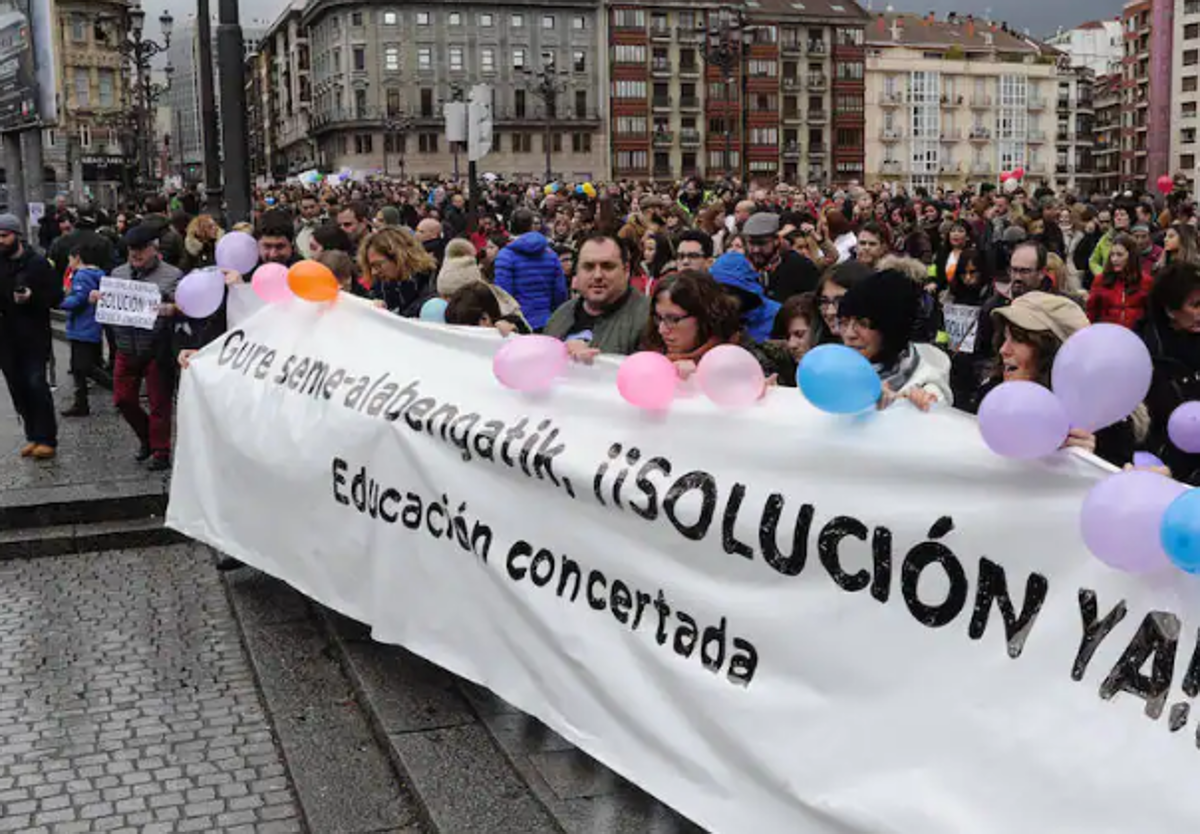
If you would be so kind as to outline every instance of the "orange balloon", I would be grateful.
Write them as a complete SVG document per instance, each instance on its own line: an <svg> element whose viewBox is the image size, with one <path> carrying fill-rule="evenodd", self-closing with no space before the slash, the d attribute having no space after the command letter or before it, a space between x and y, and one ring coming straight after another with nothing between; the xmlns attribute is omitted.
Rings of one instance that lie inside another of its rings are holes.
<svg viewBox="0 0 1200 834"><path fill-rule="evenodd" d="M330 301L337 298L339 287L336 277L329 268L315 261L306 260L293 265L288 271L288 286L295 295L303 299L314 302Z"/></svg>

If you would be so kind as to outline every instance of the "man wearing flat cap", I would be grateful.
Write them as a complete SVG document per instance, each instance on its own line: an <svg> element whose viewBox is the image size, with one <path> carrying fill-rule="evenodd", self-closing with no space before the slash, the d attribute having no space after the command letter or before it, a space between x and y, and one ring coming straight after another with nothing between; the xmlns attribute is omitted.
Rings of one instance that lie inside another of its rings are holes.
<svg viewBox="0 0 1200 834"><path fill-rule="evenodd" d="M179 269L164 262L159 251L159 229L144 223L129 229L124 240L128 250L128 261L113 272L113 278L149 282L158 286L163 302L157 323L151 331L123 325L113 328L116 353L113 375L114 404L140 440L138 461L149 460L148 469L163 470L170 468L173 382L174 378L171 351L171 320L175 314L174 293L182 275ZM144 378L150 406L148 415L140 405L140 389Z"/></svg>
<svg viewBox="0 0 1200 834"><path fill-rule="evenodd" d="M796 295L815 291L820 279L819 269L810 259L796 252L783 250L779 239L780 216L769 212L761 212L751 216L746 222L742 231L747 240L747 256L759 274L768 296L773 300L781 303Z"/></svg>
<svg viewBox="0 0 1200 834"><path fill-rule="evenodd" d="M61 283L56 280L49 262L25 243L23 223L13 215L4 213L0 218L0 370L5 378L16 411L24 425L26 441L20 451L21 457L45 460L55 457L57 444L57 423L46 373L52 347L50 311L61 303L63 296Z"/></svg>

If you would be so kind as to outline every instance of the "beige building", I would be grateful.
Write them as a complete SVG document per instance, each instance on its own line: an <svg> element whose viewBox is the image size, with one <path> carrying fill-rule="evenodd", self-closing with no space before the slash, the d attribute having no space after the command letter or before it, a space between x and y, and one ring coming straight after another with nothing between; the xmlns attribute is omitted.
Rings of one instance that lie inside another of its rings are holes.
<svg viewBox="0 0 1200 834"><path fill-rule="evenodd" d="M1197 133L1200 128L1200 115L1197 110L1200 103L1200 0L1176 0L1174 7L1174 23L1173 46L1171 52L1172 68L1171 81L1170 174L1185 176L1193 193L1200 180L1197 175L1200 156L1200 144L1197 139Z"/></svg>
<svg viewBox="0 0 1200 834"><path fill-rule="evenodd" d="M1041 48L1002 25L956 14L944 19L891 13L877 15L867 27L866 92L866 181L889 180L909 187L954 188L998 181L999 173L1022 166L1027 171L1026 187L1054 180L1056 105L1059 78L1056 59L1041 54Z"/></svg>

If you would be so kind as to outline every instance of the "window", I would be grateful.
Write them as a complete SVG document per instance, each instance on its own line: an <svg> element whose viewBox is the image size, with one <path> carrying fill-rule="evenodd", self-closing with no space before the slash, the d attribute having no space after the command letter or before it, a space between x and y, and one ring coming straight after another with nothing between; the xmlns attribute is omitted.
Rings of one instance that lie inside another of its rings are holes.
<svg viewBox="0 0 1200 834"><path fill-rule="evenodd" d="M515 153L523 153L525 154L532 153L532 134L528 133L518 133L512 133L512 151Z"/></svg>
<svg viewBox="0 0 1200 834"><path fill-rule="evenodd" d="M862 80L864 76L864 65L860 62L840 62L836 64L837 70L837 78L840 80Z"/></svg>
<svg viewBox="0 0 1200 834"><path fill-rule="evenodd" d="M645 116L618 116L616 120L616 134L624 136L641 136L647 134L647 120Z"/></svg>
<svg viewBox="0 0 1200 834"><path fill-rule="evenodd" d="M577 90L575 93L575 114L577 118L586 116L588 107L588 95L586 90Z"/></svg>
<svg viewBox="0 0 1200 834"><path fill-rule="evenodd" d="M420 90L420 116L427 118L432 117L434 113L433 90L429 88L424 88Z"/></svg>
<svg viewBox="0 0 1200 834"><path fill-rule="evenodd" d="M383 25L394 26L398 24L398 14L394 11L385 11L382 16Z"/></svg>
<svg viewBox="0 0 1200 834"><path fill-rule="evenodd" d="M642 170L647 168L648 164L648 153L645 151L619 151L616 155L616 168L620 170Z"/></svg>
<svg viewBox="0 0 1200 834"><path fill-rule="evenodd" d="M113 107L115 104L114 91L114 75L112 70L102 69L98 71L99 106L104 107Z"/></svg>
<svg viewBox="0 0 1200 834"><path fill-rule="evenodd" d="M575 72L580 73L586 72L586 53L580 49L573 52L573 68Z"/></svg>
<svg viewBox="0 0 1200 834"><path fill-rule="evenodd" d="M514 29L519 29L524 27L524 18L523 14L513 14L510 18L510 27Z"/></svg>
<svg viewBox="0 0 1200 834"><path fill-rule="evenodd" d="M461 72L464 68L463 47L449 47L449 62L451 71Z"/></svg>
<svg viewBox="0 0 1200 834"><path fill-rule="evenodd" d="M400 58L399 47L395 46L387 46L384 51L385 61L385 70L391 72L396 72L400 70Z"/></svg>
<svg viewBox="0 0 1200 834"><path fill-rule="evenodd" d="M751 77L777 77L777 62L770 60L750 60L748 66L748 72Z"/></svg>
<svg viewBox="0 0 1200 834"><path fill-rule="evenodd" d="M460 12L450 12L448 15L448 26L457 27L462 25L462 16Z"/></svg>
<svg viewBox="0 0 1200 834"><path fill-rule="evenodd" d="M646 49L645 45L617 45L614 49L614 63L621 64L644 64L646 61Z"/></svg>
<svg viewBox="0 0 1200 834"><path fill-rule="evenodd" d="M580 15L575 15L572 20L572 28L576 31L585 31L587 28L587 20L586 16ZM590 141L590 134L583 134L589 137Z"/></svg>
<svg viewBox="0 0 1200 834"><path fill-rule="evenodd" d="M357 89L354 91L355 101L355 116L358 118L365 118L367 109L367 91L364 89Z"/></svg>
<svg viewBox="0 0 1200 834"><path fill-rule="evenodd" d="M420 11L416 13L416 24L419 26L430 26L430 16L428 12Z"/></svg>
<svg viewBox="0 0 1200 834"><path fill-rule="evenodd" d="M418 70L428 71L432 69L432 48L428 47L422 47L418 49Z"/></svg>
<svg viewBox="0 0 1200 834"><path fill-rule="evenodd" d="M840 148L859 148L863 147L863 129L839 128L836 132L836 146Z"/></svg>
<svg viewBox="0 0 1200 834"><path fill-rule="evenodd" d="M1195 156L1192 154L1187 154L1185 155L1181 155L1180 160L1180 167L1186 170L1190 170L1195 168Z"/></svg>
<svg viewBox="0 0 1200 834"><path fill-rule="evenodd" d="M725 152L722 150L710 150L708 157L708 166L712 169L723 169L725 164ZM732 151L728 153L729 163L732 168L737 168L740 164L740 156L738 151Z"/></svg>
<svg viewBox="0 0 1200 834"><path fill-rule="evenodd" d="M1197 86L1198 76L1187 76L1182 79L1182 88L1184 92L1193 92L1197 91Z"/></svg>
<svg viewBox="0 0 1200 834"><path fill-rule="evenodd" d="M1185 50L1183 54L1183 66L1195 66L1198 62L1198 56L1200 56L1200 51L1194 49L1189 50Z"/></svg>
<svg viewBox="0 0 1200 834"><path fill-rule="evenodd" d="M582 153L591 153L592 149L592 135L588 133L574 133L572 136L572 151L577 154Z"/></svg>
<svg viewBox="0 0 1200 834"><path fill-rule="evenodd" d="M864 100L861 95L849 94L837 94L835 98L834 108L836 113L862 113L864 110Z"/></svg>
<svg viewBox="0 0 1200 834"><path fill-rule="evenodd" d="M613 22L615 28L645 28L645 12L641 9L615 9L613 12Z"/></svg>
<svg viewBox="0 0 1200 834"><path fill-rule="evenodd" d="M77 14L71 16L71 24L72 40L79 42L85 42L87 39L87 18L83 15Z"/></svg>
<svg viewBox="0 0 1200 834"><path fill-rule="evenodd" d="M79 132L79 140L82 147L86 148L90 148L92 144L92 136L90 126L86 125L81 125Z"/></svg>
<svg viewBox="0 0 1200 834"><path fill-rule="evenodd" d="M342 53L340 48L335 48L332 52L333 71L339 74L342 70Z"/></svg>
<svg viewBox="0 0 1200 834"><path fill-rule="evenodd" d="M837 29L835 33L836 43L840 45L849 46L862 46L864 42L864 30L860 29Z"/></svg>
<svg viewBox="0 0 1200 834"><path fill-rule="evenodd" d="M553 133L551 136L551 151L554 153L562 153L562 134L558 133ZM543 142L546 140L543 136Z"/></svg>
<svg viewBox="0 0 1200 834"><path fill-rule="evenodd" d="M353 69L356 71L365 71L366 67L366 55L365 48L361 47L353 47Z"/></svg>
<svg viewBox="0 0 1200 834"><path fill-rule="evenodd" d="M373 136L370 134L356 134L354 138L355 152L358 155L370 155L373 151Z"/></svg>
<svg viewBox="0 0 1200 834"><path fill-rule="evenodd" d="M758 127L750 129L750 143L757 145L778 145L778 129L773 127L769 128Z"/></svg>
<svg viewBox="0 0 1200 834"><path fill-rule="evenodd" d="M386 90L386 110L388 117L393 117L398 115L401 109L401 94L399 89L392 89Z"/></svg>
<svg viewBox="0 0 1200 834"><path fill-rule="evenodd" d="M522 48L513 49L513 67L519 70L524 69L526 65L526 51Z"/></svg>
<svg viewBox="0 0 1200 834"><path fill-rule="evenodd" d="M645 81L633 81L619 80L613 82L613 99L645 99L647 95L647 85Z"/></svg>
<svg viewBox="0 0 1200 834"><path fill-rule="evenodd" d="M1196 23L1187 24L1184 29L1184 36L1185 40L1192 40L1200 37L1200 24Z"/></svg>
<svg viewBox="0 0 1200 834"><path fill-rule="evenodd" d="M544 50L541 54L542 67L551 69L555 67L556 63L556 54L551 50Z"/></svg>
<svg viewBox="0 0 1200 834"><path fill-rule="evenodd" d="M418 135L418 149L420 153L434 154L438 152L438 134L434 133L423 133Z"/></svg>
<svg viewBox="0 0 1200 834"><path fill-rule="evenodd" d="M87 71L76 67L74 78L75 80L75 100L76 106L83 108L90 107L90 77Z"/></svg>
<svg viewBox="0 0 1200 834"><path fill-rule="evenodd" d="M363 12L353 12L351 15L351 27L362 27L364 22L363 16Z"/></svg>
<svg viewBox="0 0 1200 834"><path fill-rule="evenodd" d="M555 16L546 14L542 18L542 28L545 30L551 30L555 29Z"/></svg>
<svg viewBox="0 0 1200 834"><path fill-rule="evenodd" d="M514 107L515 113L518 118L523 118L526 116L527 98L525 90L518 89L514 91Z"/></svg>
<svg viewBox="0 0 1200 834"><path fill-rule="evenodd" d="M483 13L479 15L479 24L480 28L493 28L494 24L494 16L490 13Z"/></svg>
<svg viewBox="0 0 1200 834"><path fill-rule="evenodd" d="M406 135L402 134L385 134L384 140L384 145L385 153L397 153L402 154L406 152L407 148Z"/></svg>
<svg viewBox="0 0 1200 834"><path fill-rule="evenodd" d="M481 72L487 74L492 74L496 72L495 59L495 50L489 47L480 49L480 62Z"/></svg>

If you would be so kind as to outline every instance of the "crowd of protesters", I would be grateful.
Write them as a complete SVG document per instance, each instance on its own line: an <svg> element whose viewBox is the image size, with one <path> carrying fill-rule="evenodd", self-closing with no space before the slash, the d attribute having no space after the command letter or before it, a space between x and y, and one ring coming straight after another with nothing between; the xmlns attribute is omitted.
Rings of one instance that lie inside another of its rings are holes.
<svg viewBox="0 0 1200 834"><path fill-rule="evenodd" d="M257 193L250 230L258 240L261 263L290 265L309 257L330 266L346 292L360 295L396 315L416 317L430 299L443 298L450 325L494 327L506 333L542 332L563 339L576 362L652 349L667 355L686 379L713 346L733 343L749 350L780 385L794 385L797 364L813 346L841 342L871 361L885 385L881 408L903 399L924 411L938 405L974 411L989 390L1003 381L1026 380L1047 386L1056 350L1076 331L1098 321L1130 328L1142 335L1156 366L1148 402L1126 422L1095 434L1074 430L1068 442L1123 466L1139 449L1155 453L1180 479L1200 484L1200 460L1171 446L1165 426L1174 407L1200 395L1200 253L1195 206L1182 190L1163 198L1131 193L1087 199L1009 184L963 192L906 190L893 186L822 188L714 186L691 180L671 189L625 182L594 189L487 182L474 215L464 194L447 184L412 185L388 181L324 186L287 185ZM58 306L67 312L74 392L62 415L87 416L90 379L107 367L116 405L139 441L137 456L154 468L169 468L172 400L180 364L225 329L223 311L206 321L187 320L170 301L182 275L213 264L222 229L191 194L151 198L140 209L108 218L60 203L42 222L37 241L27 240L16 217L0 216L0 365L27 433L26 458L51 458L57 444L55 411L45 373L51 357L49 311ZM94 318L100 278L106 275L154 282L163 294L160 325L153 330L98 326ZM144 379L151 409L146 414L138 396Z"/></svg>

